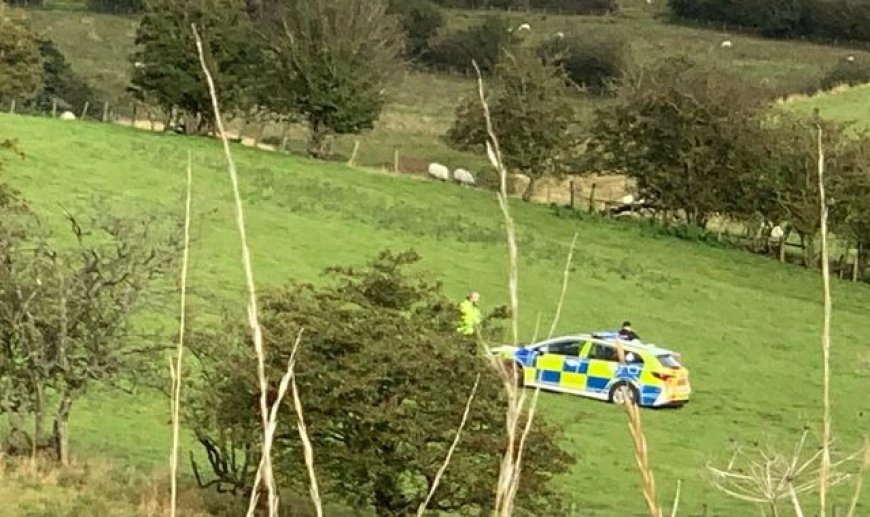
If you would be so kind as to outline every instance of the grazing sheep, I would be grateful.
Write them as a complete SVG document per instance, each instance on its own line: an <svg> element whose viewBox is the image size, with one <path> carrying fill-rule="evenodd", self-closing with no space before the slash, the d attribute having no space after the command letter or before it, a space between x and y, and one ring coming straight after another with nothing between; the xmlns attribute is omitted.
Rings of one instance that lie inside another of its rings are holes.
<svg viewBox="0 0 870 517"><path fill-rule="evenodd" d="M471 172L461 168L457 168L453 173L453 179L460 183L464 185L475 185L475 179Z"/></svg>
<svg viewBox="0 0 870 517"><path fill-rule="evenodd" d="M560 39L563 39L565 35L564 34L564 33L560 31L556 33L556 37Z"/></svg>
<svg viewBox="0 0 870 517"><path fill-rule="evenodd" d="M75 114L69 111L64 111L60 116L61 121L62 120L75 120L76 118Z"/></svg>
<svg viewBox="0 0 870 517"><path fill-rule="evenodd" d="M724 40L720 45L721 48L732 48L733 45L731 41L729 40Z"/></svg>
<svg viewBox="0 0 870 517"><path fill-rule="evenodd" d="M846 62L847 61L851 63L855 61L855 59L854 55L850 55L846 58Z"/></svg>
<svg viewBox="0 0 870 517"><path fill-rule="evenodd" d="M434 162L429 164L428 169L428 174L433 177L440 180L446 181L450 181L450 170L445 166Z"/></svg>
<svg viewBox="0 0 870 517"><path fill-rule="evenodd" d="M635 200L633 194L629 194L624 196L620 199L620 203L624 204L625 205L629 205L633 204Z"/></svg>
<svg viewBox="0 0 870 517"><path fill-rule="evenodd" d="M531 29L530 24L528 23L524 23L520 25L519 25L516 30L519 31L530 31Z"/></svg>
<svg viewBox="0 0 870 517"><path fill-rule="evenodd" d="M145 68L145 64L143 62L137 61L133 64L136 69L140 69Z"/></svg>

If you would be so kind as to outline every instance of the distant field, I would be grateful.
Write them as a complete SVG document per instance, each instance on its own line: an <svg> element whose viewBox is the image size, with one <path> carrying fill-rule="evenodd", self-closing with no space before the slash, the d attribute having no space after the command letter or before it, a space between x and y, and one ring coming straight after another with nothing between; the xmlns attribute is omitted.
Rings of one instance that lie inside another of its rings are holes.
<svg viewBox="0 0 870 517"><path fill-rule="evenodd" d="M579 245L559 333L611 328L628 317L644 338L683 351L696 391L693 402L680 411L642 411L661 499L669 499L678 479L683 479L683 515L728 516L754 514L754 507L728 499L711 488L705 477L705 462L726 463L731 444L773 443L789 449L805 427L819 429L821 395L818 344L820 310L817 274L749 254L659 237L641 224L610 222L593 217L559 218L545 207L514 203L520 238L520 316L523 337L530 338L539 313L546 329L557 301L567 244L578 231ZM442 277L448 294L458 300L468 288L482 291L485 308L507 302L505 250L496 201L491 193L236 147L257 279L263 287L294 279L317 281L320 269L332 264L360 264L384 248L416 248L424 257L423 267ZM188 149L194 156L194 247L191 258L193 310L208 313L219 300L232 301L241 311L243 279L226 175L217 141L156 134L121 127L79 122L64 122L0 114L0 135L18 138L27 160L10 159L2 178L23 190L51 224L63 224L58 206L85 211L94 195L119 204L123 214L179 212ZM625 415L619 408L569 396L547 395L542 398L543 415L564 426L563 446L577 453L578 465L556 482L583 516L642 515L644 510ZM73 413L74 453L108 459L138 471L165 468L169 440L168 405L158 394L124 395L99 391ZM870 287L834 282L833 372L834 424L838 451L854 450L870 427L866 390L870 380L870 356L865 341L870 332L866 309L870 303ZM175 306L153 316L171 325ZM865 494L859 515L870 513L870 496ZM849 486L834 491L844 505Z"/></svg>
<svg viewBox="0 0 870 517"><path fill-rule="evenodd" d="M700 59L718 61L753 82L764 82L787 89L802 87L809 79L819 75L849 54L861 55L862 51L791 41L776 41L720 31L673 25L662 19L664 0L648 5L644 0L623 1L623 12L612 16L566 16L538 13L516 13L448 11L448 31L478 22L485 15L503 15L516 24L527 22L533 27L526 44L534 44L560 31L567 34L605 33L630 40L633 61L643 63L662 56L685 53ZM473 93L471 79L408 71L403 82L393 89L393 100L374 129L364 135L339 137L333 149L338 157L349 157L356 139L360 141L358 164L391 168L397 151L402 169L420 171L432 160L477 171L486 164L479 157L451 150L439 140L452 121L455 109L462 99ZM116 109L129 115L130 109L124 90L129 80L129 56L132 51L137 18L94 14L79 10L82 1L48 1L49 9L29 12L33 27L55 40L77 70L99 88ZM584 120L599 102L578 96L575 100L578 117ZM291 150L304 151L304 130L292 131ZM271 126L264 136L279 139L281 128ZM719 44L726 39L733 41L733 49L722 49Z"/></svg>

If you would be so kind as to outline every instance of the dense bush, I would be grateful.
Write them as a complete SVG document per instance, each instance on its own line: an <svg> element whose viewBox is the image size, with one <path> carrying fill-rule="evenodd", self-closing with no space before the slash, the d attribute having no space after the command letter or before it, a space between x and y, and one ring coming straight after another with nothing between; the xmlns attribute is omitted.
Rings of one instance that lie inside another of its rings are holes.
<svg viewBox="0 0 870 517"><path fill-rule="evenodd" d="M400 22L406 36L405 55L415 59L428 51L430 42L444 24L444 17L437 5L429 0L391 0L388 12L399 16Z"/></svg>
<svg viewBox="0 0 870 517"><path fill-rule="evenodd" d="M840 62L825 74L821 81L820 87L824 90L828 90L838 86L844 85L853 86L863 84L870 83L870 62L865 58L858 58L852 61L844 60Z"/></svg>
<svg viewBox="0 0 870 517"><path fill-rule="evenodd" d="M496 17L487 17L483 23L464 30L452 33L433 46L430 51L424 56L423 63L428 66L437 70L465 73L473 73L472 60L476 61L482 72L491 71L500 59L504 50L515 43L515 37L509 31L509 26L506 20Z"/></svg>
<svg viewBox="0 0 870 517"><path fill-rule="evenodd" d="M144 11L145 5L144 0L87 0L87 8L93 11L114 13L117 14L125 14L140 13Z"/></svg>
<svg viewBox="0 0 870 517"><path fill-rule="evenodd" d="M556 12L575 14L604 14L618 11L619 5L617 0L433 0L437 3L445 7L472 9L483 9L487 8L516 10L529 8L546 10Z"/></svg>
<svg viewBox="0 0 870 517"><path fill-rule="evenodd" d="M5 0L6 4L17 7L44 7L44 0Z"/></svg>
<svg viewBox="0 0 870 517"><path fill-rule="evenodd" d="M455 331L458 315L454 301L445 297L440 282L419 271L419 256L414 252L392 253L387 250L363 267L332 267L320 286L294 283L262 293L261 318L266 343L268 376L275 382L284 372L296 338L303 329L294 375L312 444L317 456L318 481L331 499L342 498L354 507L372 508L378 516L412 515L425 499L454 435L455 427L473 383L480 381L461 441L451 461L451 469L462 474L444 477L429 506L453 515L486 515L504 446L504 392L495 370L472 356L478 344ZM193 336L192 345L203 366L190 411L198 436L231 441L240 455L258 450L262 434L257 406L258 390L252 370L237 367L254 361L246 327L238 322L212 333ZM527 439L535 445L535 453L526 457L516 503L517 514L565 515L560 494L551 490L553 476L565 473L573 458L560 449L560 433L538 415ZM274 466L281 485L287 486L304 477L299 439L292 430L275 435ZM486 316L482 330L489 340L503 332L491 323L505 316L504 309ZM296 419L287 403L280 405L281 421ZM250 471L241 479L247 491L254 474ZM256 465L259 458L249 455L250 465Z"/></svg>
<svg viewBox="0 0 870 517"><path fill-rule="evenodd" d="M543 43L538 49L538 56L546 62L561 66L572 83L585 88L591 95L603 95L613 91L613 86L620 81L623 76L626 64L626 43L622 40L609 37L583 35L570 38L561 38L557 37Z"/></svg>
<svg viewBox="0 0 870 517"><path fill-rule="evenodd" d="M669 0L669 5L674 15L681 18L735 25L755 30L767 36L788 38L809 37L830 40L845 40L870 41L870 1L855 2L844 0L732 0L726 3L719 0Z"/></svg>

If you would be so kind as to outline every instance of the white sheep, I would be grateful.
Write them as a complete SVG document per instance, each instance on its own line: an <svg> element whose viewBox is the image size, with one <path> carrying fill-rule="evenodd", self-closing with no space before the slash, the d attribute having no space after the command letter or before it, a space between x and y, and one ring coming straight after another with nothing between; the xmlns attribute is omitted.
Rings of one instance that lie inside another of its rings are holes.
<svg viewBox="0 0 870 517"><path fill-rule="evenodd" d="M76 118L75 114L69 111L64 111L60 116L61 121L62 120L75 120Z"/></svg>
<svg viewBox="0 0 870 517"><path fill-rule="evenodd" d="M723 48L732 48L733 45L731 40L726 40L722 42L721 41L720 47Z"/></svg>
<svg viewBox="0 0 870 517"><path fill-rule="evenodd" d="M850 62L850 63L855 61L855 59L854 55L849 55L846 59L846 61Z"/></svg>
<svg viewBox="0 0 870 517"><path fill-rule="evenodd" d="M631 194L627 194L620 199L620 203L624 205L630 205L634 203L635 201L634 196Z"/></svg>
<svg viewBox="0 0 870 517"><path fill-rule="evenodd" d="M520 25L519 25L516 30L519 31L530 31L531 29L530 24L528 23L524 23Z"/></svg>
<svg viewBox="0 0 870 517"><path fill-rule="evenodd" d="M560 39L563 39L565 35L564 34L564 33L560 31L556 33L556 37Z"/></svg>
<svg viewBox="0 0 870 517"><path fill-rule="evenodd" d="M475 179L471 172L461 168L457 168L453 173L453 179L460 183L464 185L475 185Z"/></svg>
<svg viewBox="0 0 870 517"><path fill-rule="evenodd" d="M434 162L429 164L428 169L428 174L433 177L440 180L446 181L450 181L450 170L445 166Z"/></svg>

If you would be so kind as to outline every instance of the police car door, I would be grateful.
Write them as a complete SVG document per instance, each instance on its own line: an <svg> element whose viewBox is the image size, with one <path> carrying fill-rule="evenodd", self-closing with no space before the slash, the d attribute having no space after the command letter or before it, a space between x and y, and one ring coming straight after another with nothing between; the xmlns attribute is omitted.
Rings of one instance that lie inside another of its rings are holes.
<svg viewBox="0 0 870 517"><path fill-rule="evenodd" d="M536 379L540 384L572 389L584 389L577 385L576 373L579 366L579 353L583 341L572 339L567 339L550 343L546 347L546 351L541 350L536 362L537 374Z"/></svg>

